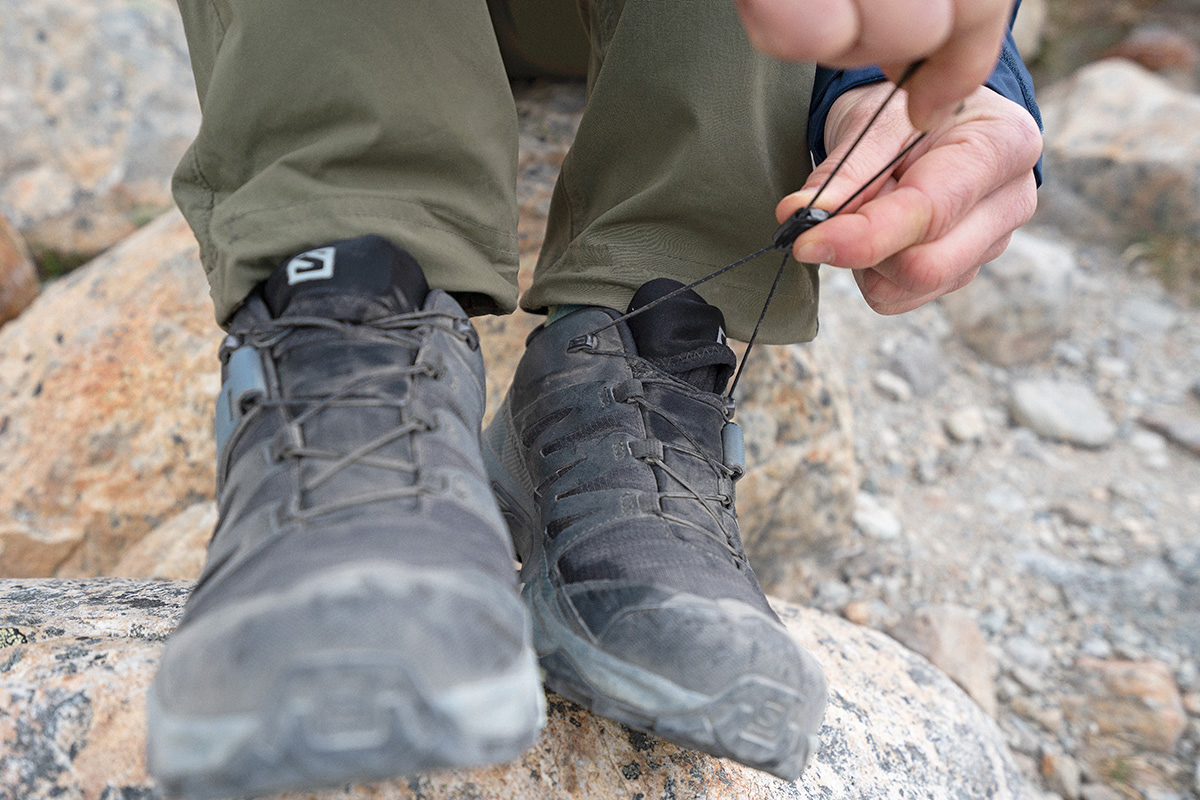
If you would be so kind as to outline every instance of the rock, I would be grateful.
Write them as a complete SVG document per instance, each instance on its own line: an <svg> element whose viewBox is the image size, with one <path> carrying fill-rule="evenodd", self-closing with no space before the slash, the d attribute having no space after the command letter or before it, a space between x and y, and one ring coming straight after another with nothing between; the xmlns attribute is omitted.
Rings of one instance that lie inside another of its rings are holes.
<svg viewBox="0 0 1200 800"><path fill-rule="evenodd" d="M1045 30L1048 11L1046 0L1024 0L1013 26L1013 35L1019 51L1026 61L1032 61L1040 51Z"/></svg>
<svg viewBox="0 0 1200 800"><path fill-rule="evenodd" d="M1090 389L1080 383L1042 379L1028 379L1015 382L1012 390L1013 414L1017 423L1033 430L1040 436L1086 447L1098 448L1108 445L1115 438L1117 430L1108 413Z"/></svg>
<svg viewBox="0 0 1200 800"><path fill-rule="evenodd" d="M214 483L213 404L220 380L216 351L220 338L192 234L178 214L172 213L81 269L47 287L27 313L0 329L0 554L0 576L99 575L114 566L128 548L163 521L211 494Z"/></svg>
<svg viewBox="0 0 1200 800"><path fill-rule="evenodd" d="M0 326L19 315L34 299L40 290L38 279L33 263L23 240L20 235L0 212Z"/></svg>
<svg viewBox="0 0 1200 800"><path fill-rule="evenodd" d="M161 580L194 580L199 577L205 562L207 545L215 529L218 517L216 505L211 501L203 501L189 507L152 530L126 551L120 560L107 574L114 577L145 578Z"/></svg>
<svg viewBox="0 0 1200 800"><path fill-rule="evenodd" d="M949 436L955 441L960 443L982 441L986 435L988 428L987 418L982 409L975 406L969 406L955 410L946 419L944 425Z"/></svg>
<svg viewBox="0 0 1200 800"><path fill-rule="evenodd" d="M1200 456L1200 416L1186 408L1162 406L1147 411L1139 420L1141 424L1165 437L1169 440L1195 455Z"/></svg>
<svg viewBox="0 0 1200 800"><path fill-rule="evenodd" d="M1124 39L1104 53L1105 58L1121 58L1131 61L1152 72L1175 74L1191 78L1200 62L1200 49L1194 41L1183 33L1163 25L1155 24L1145 24L1136 28Z"/></svg>
<svg viewBox="0 0 1200 800"><path fill-rule="evenodd" d="M944 296L938 301L946 311L953 328L970 347L990 362L1003 366L1029 362L1049 352L1056 340L1070 330L1074 277L1078 269L1074 253L1065 244L1018 230L1004 254L983 267L974 281L959 291Z"/></svg>
<svg viewBox="0 0 1200 800"><path fill-rule="evenodd" d="M914 392L907 380L888 370L880 370L873 375L872 384L884 395L897 402L906 402L912 399Z"/></svg>
<svg viewBox="0 0 1200 800"><path fill-rule="evenodd" d="M1074 193L1105 217L1108 227L1131 240L1156 232L1195 237L1200 229L1200 96L1180 91L1165 80L1128 61L1113 59L1088 65L1067 80L1039 94L1045 129L1045 168L1062 190Z"/></svg>
<svg viewBox="0 0 1200 800"><path fill-rule="evenodd" d="M853 520L855 526L867 536L880 541L892 541L898 539L902 533L902 525L895 513L883 506L875 496L869 493L859 491L856 496Z"/></svg>
<svg viewBox="0 0 1200 800"><path fill-rule="evenodd" d="M1089 784L1084 784L1081 789L1080 796L1083 800L1125 800L1125 796L1116 790L1102 784L1094 783Z"/></svg>
<svg viewBox="0 0 1200 800"><path fill-rule="evenodd" d="M853 417L844 371L831 346L818 340L808 344L756 348L738 386L736 419L743 428L747 454L747 471L736 487L741 535L754 570L766 589L785 599L803 599L806 585L817 565L827 564L849 541L860 472L854 450Z"/></svg>
<svg viewBox="0 0 1200 800"><path fill-rule="evenodd" d="M199 126L199 109L178 10L174 3L158 0L135 3L113 0L82 4L66 0L41 0L31 3L8 2L2 9L6 35L0 39L0 74L5 75L0 96L0 141L4 142L4 158L0 160L0 207L22 232L35 252L49 250L69 254L93 254L110 246L171 204L169 178Z"/></svg>
<svg viewBox="0 0 1200 800"><path fill-rule="evenodd" d="M678 748L595 716L551 694L547 728L538 744L510 764L417 775L371 786L348 786L319 796L347 800L437 800L478 796L511 800L569 797L579 800L620 797L663 797L762 800L838 797L987 797L993 800L1019 800L1031 791L1013 762L998 728L944 676L883 635L813 611L778 602L776 608L800 642L814 653L831 679L830 703L821 733L822 747L800 781L791 785L735 764ZM158 798L143 765L144 705L141 699L154 670L162 640L178 618L190 584L104 579L88 581L0 581L0 625L17 632L0 652L0 689L7 701L0 708L0 767L13 797ZM296 800L313 796L306 792L285 795Z"/></svg>
<svg viewBox="0 0 1200 800"><path fill-rule="evenodd" d="M873 620L873 614L870 605L861 601L853 601L848 603L843 607L842 612L843 617L854 624L862 626L867 625ZM1196 695L1197 699L1200 700L1200 695Z"/></svg>
<svg viewBox="0 0 1200 800"><path fill-rule="evenodd" d="M1166 302L1139 297L1127 299L1119 308L1117 320L1119 327L1125 330L1156 338L1161 337L1177 324L1180 316L1176 309Z"/></svg>
<svg viewBox="0 0 1200 800"><path fill-rule="evenodd" d="M1004 641L1003 648L1005 655L1015 664L1020 667L1037 672L1043 671L1049 668L1054 660L1049 650L1029 637L1019 635L1008 638Z"/></svg>
<svg viewBox="0 0 1200 800"><path fill-rule="evenodd" d="M927 396L932 393L944 382L946 375L945 357L937 341L918 334L908 336L897 342L887 362L887 368L889 372L904 379L916 396Z"/></svg>
<svg viewBox="0 0 1200 800"><path fill-rule="evenodd" d="M904 618L889 631L893 637L914 651L926 657L962 687L990 716L995 717L997 712L996 683L997 666L988 649L986 640L966 608L952 605L938 605L919 610Z"/></svg>
<svg viewBox="0 0 1200 800"><path fill-rule="evenodd" d="M1079 764L1070 756L1055 750L1048 750L1043 753L1040 768L1042 774L1046 781L1048 788L1066 800L1079 800L1081 793L1082 774Z"/></svg>
<svg viewBox="0 0 1200 800"><path fill-rule="evenodd" d="M1081 657L1070 679L1074 693L1064 698L1063 705L1067 717L1082 734L1082 743L1076 755L1098 774L1106 774L1118 762L1127 762L1134 773L1155 772L1152 762L1142 757L1146 751L1171 754L1186 728L1187 719L1178 690L1167 667L1156 661L1105 661Z"/></svg>

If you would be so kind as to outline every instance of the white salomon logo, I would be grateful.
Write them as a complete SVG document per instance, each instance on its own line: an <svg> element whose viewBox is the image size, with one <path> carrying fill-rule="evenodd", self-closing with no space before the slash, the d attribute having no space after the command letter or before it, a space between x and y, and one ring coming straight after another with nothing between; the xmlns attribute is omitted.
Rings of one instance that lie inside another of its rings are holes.
<svg viewBox="0 0 1200 800"><path fill-rule="evenodd" d="M335 247L325 247L303 253L293 258L287 265L288 284L293 285L306 281L326 279L332 278L335 258Z"/></svg>
<svg viewBox="0 0 1200 800"><path fill-rule="evenodd" d="M718 327L717 343L723 345L727 343L727 337L723 327Z"/></svg>

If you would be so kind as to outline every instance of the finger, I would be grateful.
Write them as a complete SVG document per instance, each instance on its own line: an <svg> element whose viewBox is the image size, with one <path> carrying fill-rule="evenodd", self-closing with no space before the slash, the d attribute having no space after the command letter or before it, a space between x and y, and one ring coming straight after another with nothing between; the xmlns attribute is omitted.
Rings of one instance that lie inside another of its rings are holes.
<svg viewBox="0 0 1200 800"><path fill-rule="evenodd" d="M890 256L931 238L928 232L934 212L932 200L924 193L911 187L898 186L880 194L852 213L843 212L799 236L794 245L794 256L804 263L823 263L854 269L864 269L874 267Z"/></svg>
<svg viewBox="0 0 1200 800"><path fill-rule="evenodd" d="M818 252L826 255L825 263L859 269L871 267L907 248L940 238L960 224L967 213L986 198L1016 180L1022 185L1032 185L1032 168L1040 151L1040 134L1027 114L1008 113L1011 102L998 98L1004 105L997 106L990 97L985 97L991 108L978 108L984 118L958 124L924 154L908 163L894 190L880 192L852 213L843 213L803 234L796 242L797 258L810 257Z"/></svg>
<svg viewBox="0 0 1200 800"><path fill-rule="evenodd" d="M1033 178L1029 175L1028 180L1015 181L981 203L944 237L915 246L881 262L870 270L876 277L870 278L870 300L882 304L896 304L915 298L938 296L959 287L960 276L997 257L1006 245L1010 234L1031 217L1036 206L1036 191Z"/></svg>
<svg viewBox="0 0 1200 800"><path fill-rule="evenodd" d="M995 66L1001 50L1011 4L1006 0L970 0L960 3L953 31L942 46L930 54L908 83L908 114L915 127L921 130L928 130L986 82Z"/></svg>
<svg viewBox="0 0 1200 800"><path fill-rule="evenodd" d="M775 210L781 223L798 209L810 205L819 191L818 206L826 210L834 210L874 176L902 150L913 131L904 114L900 99L894 97L871 128L871 135L863 139L847 159L855 138L866 124L870 116L891 93L891 85L878 84L857 89L839 99L838 104L851 99L852 113L847 113L844 106L835 105L826 123L826 141L831 144L829 156L813 170L801 189L782 199ZM871 191L864 193L851 208L857 207L874 195L879 187L872 187Z"/></svg>
<svg viewBox="0 0 1200 800"><path fill-rule="evenodd" d="M886 3L859 0L859 33L856 43L837 58L836 63L822 62L835 67L860 66L867 63L886 64L910 64L931 54L943 47L951 35L955 21L954 0L891 0Z"/></svg>
<svg viewBox="0 0 1200 800"><path fill-rule="evenodd" d="M886 283L886 278L882 278L875 270L860 270L853 273L861 292L869 307L877 313L887 316L906 313L922 306L942 296L962 288L971 282L978 274L980 267L975 267L962 275L951 285L944 290L921 296L915 296L907 292L897 295L895 300L881 300L875 298L886 295L878 288ZM1007 242L999 243L997 253L1002 252Z"/></svg>
<svg viewBox="0 0 1200 800"><path fill-rule="evenodd" d="M811 0L801 4L793 0L736 0L737 10L751 43L763 53L788 61L814 61L824 63L836 58L854 44L859 34L858 3L853 0Z"/></svg>

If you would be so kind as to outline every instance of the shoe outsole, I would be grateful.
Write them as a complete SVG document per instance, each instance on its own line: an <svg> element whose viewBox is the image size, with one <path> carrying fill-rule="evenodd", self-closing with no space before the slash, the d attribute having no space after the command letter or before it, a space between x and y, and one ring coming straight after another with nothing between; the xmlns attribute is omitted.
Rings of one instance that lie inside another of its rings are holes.
<svg viewBox="0 0 1200 800"><path fill-rule="evenodd" d="M562 615L549 574L549 566L534 529L534 511L520 502L527 495L514 475L516 431L504 406L484 435L484 458L503 517L510 526L519 552L525 544L522 595L532 613L534 644L549 688L597 714L688 748L731 759L790 781L798 778L820 746L817 732L826 706L827 685L821 669L811 655L797 645L796 650L802 669L798 686L785 686L766 675L745 674L717 693L706 695L679 685L654 672L611 655L584 636ZM761 618L761 611L745 610Z"/></svg>
<svg viewBox="0 0 1200 800"><path fill-rule="evenodd" d="M412 659L422 655L369 647L359 648L340 647L306 652L274 670L270 689L254 708L226 714L182 713L170 710L153 684L148 697L148 766L167 795L198 800L258 795L298 788L332 787L352 782L389 778L426 770L494 763L514 759L535 742L546 715L538 663L528 648L503 671L437 692L415 680ZM351 614L369 615L371 598L362 592L346 596ZM331 599L327 595L319 601L327 607Z"/></svg>
<svg viewBox="0 0 1200 800"><path fill-rule="evenodd" d="M803 667L798 686L786 686L767 675L744 674L717 692L706 694L684 687L659 674L616 657L577 632L560 611L547 576L524 585L523 594L534 616L534 641L548 688L600 715L682 746L733 760L790 781L799 777L820 745L816 733L824 714L828 687L818 664L804 649L796 648Z"/></svg>

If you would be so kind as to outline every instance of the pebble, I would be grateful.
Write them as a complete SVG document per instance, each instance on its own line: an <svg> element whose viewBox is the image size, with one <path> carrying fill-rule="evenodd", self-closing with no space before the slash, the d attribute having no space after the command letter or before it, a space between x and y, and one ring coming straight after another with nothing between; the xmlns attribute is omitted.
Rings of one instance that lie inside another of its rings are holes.
<svg viewBox="0 0 1200 800"><path fill-rule="evenodd" d="M1012 396L1014 417L1017 423L1031 429L1044 438L1059 440L1086 447L1099 448L1111 444L1118 431L1107 411L1088 387L1080 383L1045 379L1021 380L1014 385Z"/></svg>
<svg viewBox="0 0 1200 800"><path fill-rule="evenodd" d="M1046 647L1027 637L1018 635L1010 637L1003 642L1003 651L1013 663L1020 667L1037 671L1045 670L1050 666L1053 660L1052 654Z"/></svg>
<svg viewBox="0 0 1200 800"><path fill-rule="evenodd" d="M1080 345L1069 340L1059 340L1053 345L1052 352L1055 357L1066 365L1074 367L1081 367L1087 363L1087 351Z"/></svg>
<svg viewBox="0 0 1200 800"><path fill-rule="evenodd" d="M1023 512L1030 506L1025 494L1014 486L1003 484L987 492L983 499L988 508L1001 513L1016 514Z"/></svg>
<svg viewBox="0 0 1200 800"><path fill-rule="evenodd" d="M1131 365L1126 361L1119 358L1108 356L1101 356L1096 358L1095 365L1096 371L1101 375L1110 378L1119 380L1128 378L1131 372Z"/></svg>
<svg viewBox="0 0 1200 800"><path fill-rule="evenodd" d="M864 492L859 492L856 497L855 510L853 516L853 522L860 531L871 538L881 541L892 541L901 537L903 531L902 525L896 514L884 507L874 495Z"/></svg>
<svg viewBox="0 0 1200 800"><path fill-rule="evenodd" d="M1051 506L1050 511L1059 515L1068 524L1086 528L1100 523L1102 507L1098 503L1072 499L1068 499L1057 502Z"/></svg>
<svg viewBox="0 0 1200 800"><path fill-rule="evenodd" d="M858 625L868 625L872 618L871 609L869 604L861 601L854 601L845 605L842 610L842 614L844 618Z"/></svg>
<svg viewBox="0 0 1200 800"><path fill-rule="evenodd" d="M1187 720L1180 694L1166 665L1153 660L1117 661L1080 658L1069 681L1079 693L1064 698L1064 710L1071 721L1085 730L1099 731L1092 737L1098 748L1131 754L1143 750L1168 754L1173 753L1186 728Z"/></svg>
<svg viewBox="0 0 1200 800"><path fill-rule="evenodd" d="M1082 785L1080 796L1082 800L1126 800L1125 796L1118 792L1118 791L1100 783L1091 783Z"/></svg>
<svg viewBox="0 0 1200 800"><path fill-rule="evenodd" d="M1161 407L1147 412L1140 419L1141 424L1160 434L1195 455L1200 456L1200 416L1180 407Z"/></svg>
<svg viewBox="0 0 1200 800"><path fill-rule="evenodd" d="M873 377L873 385L883 394L889 398L898 402L905 402L913 398L913 388L905 379L888 370L879 370Z"/></svg>
<svg viewBox="0 0 1200 800"><path fill-rule="evenodd" d="M815 604L823 610L835 610L843 607L850 602L852 595L852 589L843 582L836 580L829 580L821 583L817 588L815 600Z"/></svg>
<svg viewBox="0 0 1200 800"><path fill-rule="evenodd" d="M945 427L947 432L953 440L961 443L981 441L986 435L988 428L988 423L984 411L976 406L968 406L952 412L945 422Z"/></svg>
<svg viewBox="0 0 1200 800"><path fill-rule="evenodd" d="M937 342L922 335L913 335L905 338L896 344L887 367L888 371L904 379L916 396L927 396L936 390L944 381L946 377L945 358Z"/></svg>
<svg viewBox="0 0 1200 800"><path fill-rule="evenodd" d="M920 609L903 618L888 631L891 635L910 649L922 655L952 678L993 718L997 714L996 681L997 666L981 631L966 608L949 604L940 604Z"/></svg>
<svg viewBox="0 0 1200 800"><path fill-rule="evenodd" d="M1113 652L1113 647L1107 640L1100 637L1091 637L1084 640L1080 645L1079 649L1082 654L1093 658L1102 659L1109 658Z"/></svg>
<svg viewBox="0 0 1200 800"><path fill-rule="evenodd" d="M1081 793L1082 775L1080 766L1072 757L1056 750L1046 750L1043 754L1041 762L1041 771L1049 788L1065 800L1078 800Z"/></svg>
<svg viewBox="0 0 1200 800"><path fill-rule="evenodd" d="M1144 298L1132 298L1124 303L1118 310L1118 323L1125 329L1156 337L1160 337L1177 324L1178 314L1169 304Z"/></svg>

